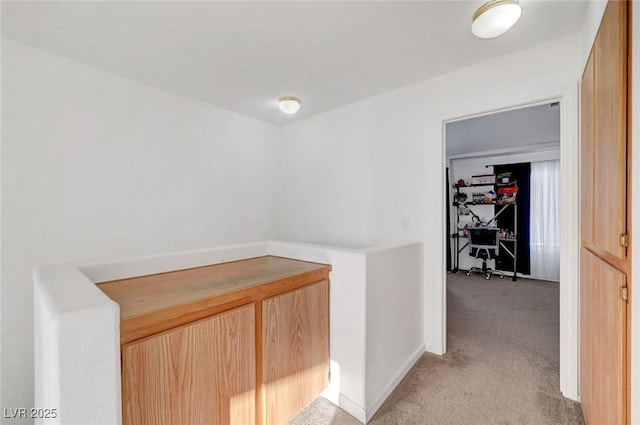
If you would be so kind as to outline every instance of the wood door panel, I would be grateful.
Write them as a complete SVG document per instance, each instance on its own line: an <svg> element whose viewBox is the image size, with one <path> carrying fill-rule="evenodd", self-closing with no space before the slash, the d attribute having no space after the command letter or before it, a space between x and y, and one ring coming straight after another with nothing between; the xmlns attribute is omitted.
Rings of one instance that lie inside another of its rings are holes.
<svg viewBox="0 0 640 425"><path fill-rule="evenodd" d="M593 294L592 286L594 282L590 278L593 274L592 265L588 260L587 255L592 255L584 248L582 248L580 262L580 286L579 290L580 308L580 327L579 332L580 352L580 375L579 386L580 401L586 423L590 424L590 416L593 409L593 403L591 390L593 378L592 346L593 344L590 318L594 315Z"/></svg>
<svg viewBox="0 0 640 425"><path fill-rule="evenodd" d="M626 162L627 62L627 9L625 1L609 1L594 45L595 57L594 100L595 134L594 155L597 159L594 163L594 185L592 194L597 200L597 208L594 208L594 241L595 249L620 259L626 258L626 249L619 244L619 235L626 232L626 201L627 197L626 178Z"/></svg>
<svg viewBox="0 0 640 425"><path fill-rule="evenodd" d="M123 396L123 421L125 425L143 424L164 425L168 424L213 425L249 424L255 423L255 344L254 305L250 304L155 336L124 345L122 350Z"/></svg>
<svg viewBox="0 0 640 425"><path fill-rule="evenodd" d="M580 392L582 408L587 425L609 424L625 424L627 412L626 403L626 318L627 304L620 296L620 289L626 285L626 275L605 262L586 249L581 249L581 331Z"/></svg>
<svg viewBox="0 0 640 425"><path fill-rule="evenodd" d="M581 195L580 199L581 203L581 213L580 217L581 235L582 243L590 245L594 244L594 133L594 68L595 51L592 51L591 55L583 73L581 87L581 143L580 147L581 163Z"/></svg>
<svg viewBox="0 0 640 425"><path fill-rule="evenodd" d="M265 425L284 425L305 406L313 400L328 384L329 358L329 305L328 282L325 280L291 292L264 300L262 307L263 345L263 379L265 418Z"/></svg>

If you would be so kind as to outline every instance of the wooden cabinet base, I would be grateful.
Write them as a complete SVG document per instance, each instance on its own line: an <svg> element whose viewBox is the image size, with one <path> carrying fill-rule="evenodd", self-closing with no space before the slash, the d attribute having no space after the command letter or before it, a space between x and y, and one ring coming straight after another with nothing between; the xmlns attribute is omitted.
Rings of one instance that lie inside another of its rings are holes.
<svg viewBox="0 0 640 425"><path fill-rule="evenodd" d="M266 256L224 264L102 283L97 285L121 306L123 425L284 425L325 388L328 382L329 360L329 274L331 266L277 257Z"/></svg>

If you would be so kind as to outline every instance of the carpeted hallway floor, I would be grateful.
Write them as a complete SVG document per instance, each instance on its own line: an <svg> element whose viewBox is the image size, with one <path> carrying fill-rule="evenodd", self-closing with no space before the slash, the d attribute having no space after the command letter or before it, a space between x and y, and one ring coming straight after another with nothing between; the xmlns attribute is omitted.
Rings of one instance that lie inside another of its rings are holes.
<svg viewBox="0 0 640 425"><path fill-rule="evenodd" d="M584 424L579 404L563 397L559 390L559 287L557 283L523 279L513 282L507 277L501 280L494 276L489 282L479 275L470 276L449 274L448 279L448 353L442 357L425 354L403 380L369 423L376 425L454 425L531 424ZM291 421L289 425L357 425L361 423L323 398L318 398Z"/></svg>

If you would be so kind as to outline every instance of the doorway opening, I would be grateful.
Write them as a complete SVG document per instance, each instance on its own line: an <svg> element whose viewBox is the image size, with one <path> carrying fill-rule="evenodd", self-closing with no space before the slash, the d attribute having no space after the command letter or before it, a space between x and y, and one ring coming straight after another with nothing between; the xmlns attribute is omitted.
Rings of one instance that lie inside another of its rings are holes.
<svg viewBox="0 0 640 425"><path fill-rule="evenodd" d="M469 270L473 273L489 270L484 277L491 278L491 269L500 277L508 273L515 282L518 275L557 282L560 278L560 135L560 102L550 102L541 105L531 106L448 122L445 127L448 189L447 216L449 220L447 271ZM480 242L487 244L485 248L476 248ZM482 228L482 232L470 230Z"/></svg>
<svg viewBox="0 0 640 425"><path fill-rule="evenodd" d="M558 99L497 112L445 121L447 233L446 317L447 353L466 360L475 370L472 375L482 375L487 388L510 388L506 398L532 399L532 403L526 414L534 422L542 417L545 403L559 405L557 422L565 422L569 416L581 424L581 414L577 403L564 398L560 390L560 287L560 235L561 171L560 167L561 129L561 105ZM534 398L546 396L544 404Z"/></svg>

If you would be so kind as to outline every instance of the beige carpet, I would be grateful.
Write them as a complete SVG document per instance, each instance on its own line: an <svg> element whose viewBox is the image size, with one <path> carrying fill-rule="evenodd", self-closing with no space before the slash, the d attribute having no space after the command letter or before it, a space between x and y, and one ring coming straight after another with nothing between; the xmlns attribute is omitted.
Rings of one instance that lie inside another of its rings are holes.
<svg viewBox="0 0 640 425"><path fill-rule="evenodd" d="M557 283L523 279L513 283L509 277L502 280L494 277L488 282L481 275L468 276L461 274L448 276L448 353L442 357L425 354L394 391L369 423L377 425L436 425L547 424L584 424L579 404L562 397L559 389L559 287ZM291 421L291 425L357 425L361 423L323 398L318 398Z"/></svg>

